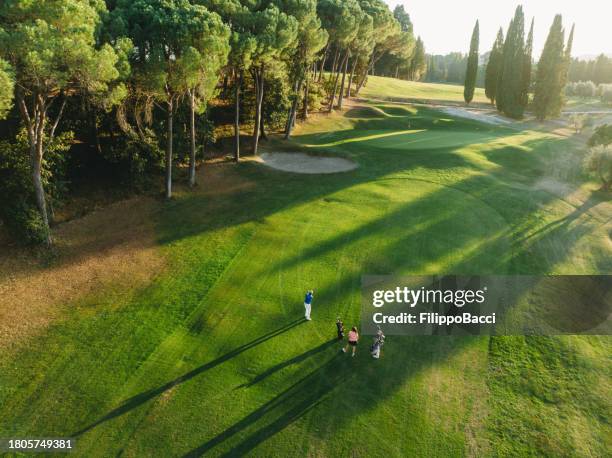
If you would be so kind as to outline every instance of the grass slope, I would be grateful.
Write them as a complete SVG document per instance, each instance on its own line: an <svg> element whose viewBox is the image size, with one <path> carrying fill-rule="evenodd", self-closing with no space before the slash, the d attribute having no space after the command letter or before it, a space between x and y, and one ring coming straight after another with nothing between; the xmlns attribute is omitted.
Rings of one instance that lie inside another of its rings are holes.
<svg viewBox="0 0 612 458"><path fill-rule="evenodd" d="M254 163L211 166L209 173L220 173L237 186L212 198L187 193L166 206L158 221L158 240L169 267L147 287L108 296L103 289L73 305L71 312L39 338L25 342L19 350L0 354L0 435L78 436L76 456L243 456L334 456L605 455L610 446L609 338L446 338L390 337L382 360L372 361L363 342L355 359L342 355L333 341L335 316L342 315L346 324L359 323L359 277L364 273L612 273L608 207L576 173L574 148L569 140L537 131L519 132L454 118L426 109L380 104L350 108L346 113L314 119L298 128L293 142L274 142L270 147L349 156L361 165L357 170L327 177L281 173ZM309 287L316 288L312 323L302 321L302 294Z"/></svg>
<svg viewBox="0 0 612 458"><path fill-rule="evenodd" d="M451 102L464 104L464 87L460 85L420 82L401 80L393 78L373 76L369 76L367 84L362 89L359 95L366 98L415 101ZM490 103L485 95L483 88L476 88L473 103Z"/></svg>

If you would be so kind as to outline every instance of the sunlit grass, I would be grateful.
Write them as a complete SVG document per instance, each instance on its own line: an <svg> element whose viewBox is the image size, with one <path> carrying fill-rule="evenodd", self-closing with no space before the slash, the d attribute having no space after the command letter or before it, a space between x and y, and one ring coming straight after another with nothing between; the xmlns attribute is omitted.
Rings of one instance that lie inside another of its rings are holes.
<svg viewBox="0 0 612 458"><path fill-rule="evenodd" d="M602 202L595 200L582 212L564 199L578 200L579 195L540 189L541 180L550 178L551 165L575 153L566 140L534 131L520 132L449 117L428 109L379 104L314 118L296 129L293 143L267 143L290 151L305 147L317 154L351 156L361 167L339 175L311 176L278 172L253 163L218 166L231 182L250 184L217 194L184 193L164 208L157 221L158 246L169 267L146 287L109 297L103 289L84 298L41 337L25 342L16 354L0 354L0 435L78 436L76 456L182 456L188 453L216 456L481 456L496 450L505 455L604 455L609 434L608 338L389 337L381 361L370 360L365 338L355 359L344 357L333 340L337 315L348 325L359 324L361 274L491 274L610 273L612 257L605 226L596 218ZM314 287L313 322L301 322L303 292ZM559 190L581 187L586 194L589 183L567 179Z"/></svg>

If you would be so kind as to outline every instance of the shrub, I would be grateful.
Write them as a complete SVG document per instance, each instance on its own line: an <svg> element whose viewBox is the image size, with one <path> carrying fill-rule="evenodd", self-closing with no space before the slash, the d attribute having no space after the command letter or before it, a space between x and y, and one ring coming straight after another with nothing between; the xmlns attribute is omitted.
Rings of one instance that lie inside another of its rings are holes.
<svg viewBox="0 0 612 458"><path fill-rule="evenodd" d="M321 109L328 97L324 82L319 83L311 80L309 87L308 98L307 102L309 111L317 111Z"/></svg>
<svg viewBox="0 0 612 458"><path fill-rule="evenodd" d="M570 123L571 125L574 129L576 133L580 133L584 127L586 123L586 119L587 119L586 115L580 114L572 114L570 117Z"/></svg>
<svg viewBox="0 0 612 458"><path fill-rule="evenodd" d="M606 146L612 144L612 124L605 124L596 128L594 133L591 137L588 142L588 146L591 147L602 145Z"/></svg>
<svg viewBox="0 0 612 458"><path fill-rule="evenodd" d="M603 89L601 96L602 103L603 102L608 104L612 104L612 87L607 88Z"/></svg>
<svg viewBox="0 0 612 458"><path fill-rule="evenodd" d="M585 158L584 165L586 170L597 176L597 177L602 183L602 190L609 191L612 186L612 145L600 145L592 147Z"/></svg>
<svg viewBox="0 0 612 458"><path fill-rule="evenodd" d="M35 207L24 201L20 200L5 207L2 216L6 222L6 226L10 235L15 239L26 245L38 245L44 243L48 237L48 230L44 224L40 213Z"/></svg>
<svg viewBox="0 0 612 458"><path fill-rule="evenodd" d="M597 88L597 96L601 97L607 90L612 90L612 84L599 84Z"/></svg>
<svg viewBox="0 0 612 458"><path fill-rule="evenodd" d="M0 216L7 228L9 233L17 240L26 244L36 244L46 240L47 234L36 206L36 202L32 182L29 158L29 150L25 132L21 131L14 142L0 141L0 206ZM57 136L52 144L48 146L43 164L44 169L42 174L43 184L47 193L47 200L51 203L64 192L67 183L63 180L64 164L64 154L70 147L73 137L72 133L68 132Z"/></svg>
<svg viewBox="0 0 612 458"><path fill-rule="evenodd" d="M577 83L575 89L575 95L582 98L595 97L597 92L597 87L592 81L588 81L584 82L580 81L582 82Z"/></svg>

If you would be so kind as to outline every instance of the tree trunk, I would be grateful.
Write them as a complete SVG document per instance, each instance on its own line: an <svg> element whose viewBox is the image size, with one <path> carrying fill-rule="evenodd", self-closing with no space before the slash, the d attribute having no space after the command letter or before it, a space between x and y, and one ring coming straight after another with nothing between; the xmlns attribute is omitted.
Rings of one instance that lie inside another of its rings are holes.
<svg viewBox="0 0 612 458"><path fill-rule="evenodd" d="M346 97L348 100L351 96L352 90L352 85L358 59L358 56L355 56L355 58L352 64L351 68L350 77L349 75L348 85L346 93Z"/></svg>
<svg viewBox="0 0 612 458"><path fill-rule="evenodd" d="M324 53L321 61L319 73L317 82L318 81L319 83L321 81L324 70L324 66L326 62L330 46L329 40L326 46ZM316 66L315 69L316 71Z"/></svg>
<svg viewBox="0 0 612 458"><path fill-rule="evenodd" d="M97 111L95 107L93 107L92 110L92 123L94 139L96 151L100 156L102 153L102 151L100 142L98 125L97 120Z"/></svg>
<svg viewBox="0 0 612 458"><path fill-rule="evenodd" d="M36 144L30 146L31 157L32 176L36 199L37 206L41 216L46 233L45 245L51 246L52 242L51 236L44 188L42 183L41 172L42 168L43 146L43 140L41 136L37 138Z"/></svg>
<svg viewBox="0 0 612 458"><path fill-rule="evenodd" d="M259 140L259 136L261 128L262 106L264 87L264 69L263 65L254 70L254 75L256 90L256 99L255 122L254 130L253 135L253 154L257 156Z"/></svg>
<svg viewBox="0 0 612 458"><path fill-rule="evenodd" d="M331 70L329 77L329 81L331 81L334 76L334 74L336 71L338 60L340 51L339 47L335 52Z"/></svg>
<svg viewBox="0 0 612 458"><path fill-rule="evenodd" d="M295 95L290 109L287 121L285 135L284 139L289 139L291 135L292 130L295 124L296 115L298 106L298 100L302 85L302 81L301 79L298 81L296 81L295 91Z"/></svg>
<svg viewBox="0 0 612 458"><path fill-rule="evenodd" d="M260 123L260 138L263 140L268 140L268 138L265 129L265 125L263 115L262 115Z"/></svg>
<svg viewBox="0 0 612 458"><path fill-rule="evenodd" d="M307 120L309 115L308 110L309 88L309 83L310 79L308 78L307 77L304 91L303 108L303 118Z"/></svg>
<svg viewBox="0 0 612 458"><path fill-rule="evenodd" d="M357 87L354 94L358 96L358 94L363 86L364 86L369 72L374 63L374 54L372 54L369 61L364 73L361 78Z"/></svg>
<svg viewBox="0 0 612 458"><path fill-rule="evenodd" d="M234 149L234 159L237 163L240 159L240 99L240 87L242 78L240 77L242 76L240 72L236 72L235 91L235 108L234 131L235 142Z"/></svg>
<svg viewBox="0 0 612 458"><path fill-rule="evenodd" d="M334 104L338 85L340 73L340 71L337 72L335 78L329 102L328 111L329 112L333 111ZM342 67L343 63L341 66Z"/></svg>
<svg viewBox="0 0 612 458"><path fill-rule="evenodd" d="M195 120L195 90L191 89L189 92L190 100L190 126L191 148L190 153L189 176L189 186L193 188L196 184L196 143Z"/></svg>
<svg viewBox="0 0 612 458"><path fill-rule="evenodd" d="M228 74L225 72L223 79L222 88L222 98L224 98L225 99L227 95L228 85Z"/></svg>
<svg viewBox="0 0 612 458"><path fill-rule="evenodd" d="M50 230L46 199L44 188L42 182L42 162L45 150L44 144L45 140L45 128L47 120L47 108L48 110L47 98L42 95L38 94L34 96L34 105L30 114L24 97L20 90L16 90L16 96L21 116L27 132L28 137L31 171L37 206L46 232L46 237L45 242L47 246L52 246L52 239ZM58 125L62 116L66 103L66 97L64 96L59 112L49 132L48 141L52 142Z"/></svg>
<svg viewBox="0 0 612 458"><path fill-rule="evenodd" d="M342 79L339 96L338 103L338 107L341 111L343 106L344 92L346 79L346 75L348 67L348 62L350 54L350 50L347 50L343 63L342 74Z"/></svg>
<svg viewBox="0 0 612 458"><path fill-rule="evenodd" d="M173 151L173 111L174 105L172 96L168 98L167 105L167 145L165 162L166 170L166 198L169 199L172 197L172 173Z"/></svg>

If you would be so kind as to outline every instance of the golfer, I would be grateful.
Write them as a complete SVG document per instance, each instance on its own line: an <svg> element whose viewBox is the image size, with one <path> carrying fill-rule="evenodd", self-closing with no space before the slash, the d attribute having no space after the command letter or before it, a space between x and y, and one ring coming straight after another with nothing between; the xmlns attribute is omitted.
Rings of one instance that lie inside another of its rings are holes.
<svg viewBox="0 0 612 458"><path fill-rule="evenodd" d="M352 346L352 357L354 357L355 356L356 348L358 344L359 336L357 329L354 325L348 335L348 344L341 350L345 353L346 353L350 345L351 348Z"/></svg>
<svg viewBox="0 0 612 458"><path fill-rule="evenodd" d="M305 319L309 321L311 320L311 312L313 296L313 290L310 290L306 293L304 301L305 313Z"/></svg>

